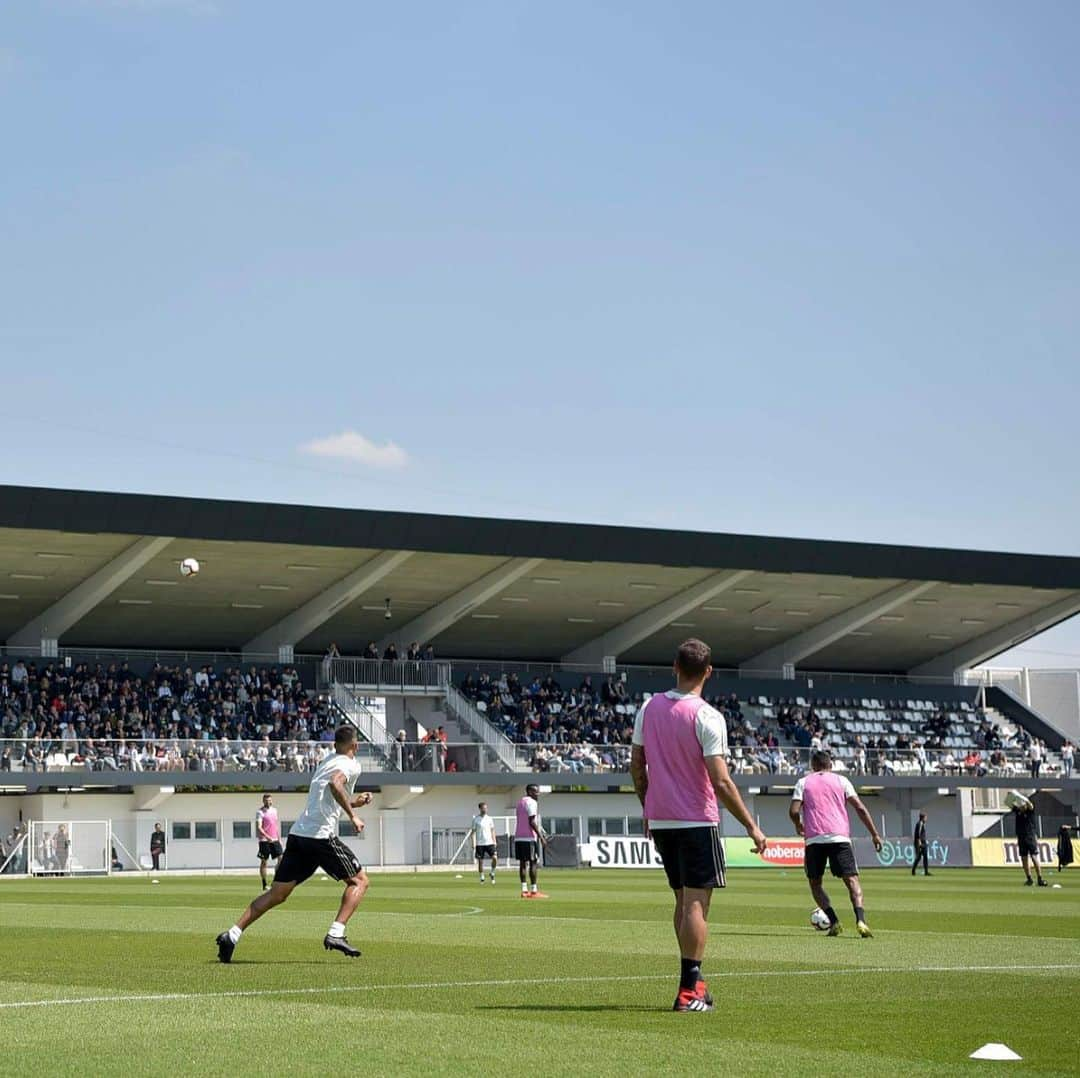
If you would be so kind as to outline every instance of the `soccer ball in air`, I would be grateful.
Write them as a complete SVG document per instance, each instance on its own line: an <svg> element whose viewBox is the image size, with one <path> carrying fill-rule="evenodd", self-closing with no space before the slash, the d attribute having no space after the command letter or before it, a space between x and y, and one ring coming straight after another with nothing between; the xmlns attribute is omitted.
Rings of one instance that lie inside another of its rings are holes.
<svg viewBox="0 0 1080 1078"><path fill-rule="evenodd" d="M830 922L826 913L820 908L816 908L811 912L810 921L813 927L819 931L826 931L830 926Z"/></svg>
<svg viewBox="0 0 1080 1078"><path fill-rule="evenodd" d="M200 570L200 565L197 559L189 557L182 560L179 567L181 575L187 577L197 574Z"/></svg>

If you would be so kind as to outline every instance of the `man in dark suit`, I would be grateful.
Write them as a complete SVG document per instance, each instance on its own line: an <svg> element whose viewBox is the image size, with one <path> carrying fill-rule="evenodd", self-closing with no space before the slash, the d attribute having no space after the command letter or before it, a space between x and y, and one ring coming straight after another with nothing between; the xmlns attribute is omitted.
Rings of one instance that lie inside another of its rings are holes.
<svg viewBox="0 0 1080 1078"><path fill-rule="evenodd" d="M922 861L924 875L930 875L928 867L928 847L926 829L926 813L920 811L918 821L915 826L913 838L914 854L911 873L914 877L920 861Z"/></svg>
<svg viewBox="0 0 1080 1078"><path fill-rule="evenodd" d="M153 871L159 871L161 859L165 852L166 842L166 837L163 829L161 823L156 823L150 838L150 854L152 859Z"/></svg>

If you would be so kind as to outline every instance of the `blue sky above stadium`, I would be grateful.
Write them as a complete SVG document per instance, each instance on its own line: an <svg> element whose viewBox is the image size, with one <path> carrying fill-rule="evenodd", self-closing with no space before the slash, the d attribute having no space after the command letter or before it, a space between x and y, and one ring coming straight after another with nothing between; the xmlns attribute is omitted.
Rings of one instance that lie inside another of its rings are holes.
<svg viewBox="0 0 1080 1078"><path fill-rule="evenodd" d="M0 109L6 152L0 180L0 328L10 480L34 484L1076 554L1080 522L1074 426L1080 395L1080 225L1074 207L1080 152L1080 12L1074 4L826 5L748 10L707 3L282 5L226 0L45 0L8 9L0 25ZM1080 663L1080 625L1045 634L1017 659L1048 666Z"/></svg>

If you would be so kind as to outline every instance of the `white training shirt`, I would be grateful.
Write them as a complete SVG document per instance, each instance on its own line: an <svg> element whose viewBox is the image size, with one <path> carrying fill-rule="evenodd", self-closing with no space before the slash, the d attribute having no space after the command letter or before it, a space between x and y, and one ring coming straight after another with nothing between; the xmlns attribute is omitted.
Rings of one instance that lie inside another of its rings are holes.
<svg viewBox="0 0 1080 1078"><path fill-rule="evenodd" d="M489 814L476 814L472 819L472 829L474 840L476 846L496 846L496 832L494 819Z"/></svg>
<svg viewBox="0 0 1080 1078"><path fill-rule="evenodd" d="M346 778L346 792L351 800L356 781L361 773L361 765L356 759L343 754L333 754L320 763L315 771L310 785L307 803L303 812L292 826L290 833L301 837L325 839L336 835L337 823L344 811L334 798L330 788L330 780L335 772L342 772Z"/></svg>

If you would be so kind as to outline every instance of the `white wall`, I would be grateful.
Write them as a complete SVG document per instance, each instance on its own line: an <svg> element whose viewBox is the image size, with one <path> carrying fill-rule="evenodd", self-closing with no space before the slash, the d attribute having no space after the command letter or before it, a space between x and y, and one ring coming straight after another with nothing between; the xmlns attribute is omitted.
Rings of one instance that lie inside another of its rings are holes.
<svg viewBox="0 0 1080 1078"><path fill-rule="evenodd" d="M254 835L254 815L262 800L259 793L190 793L161 795L151 786L129 794L82 793L24 795L0 799L4 818L14 822L20 809L24 820L111 820L122 860L128 865L127 851L136 859L148 854L150 835L156 821L165 824L168 868L255 868L257 844ZM453 844L462 837L479 801L486 801L502 832L511 821L523 786L491 788L438 786L416 794L403 787L385 788L361 814L367 825L364 838L345 838L365 866L420 864L428 861L433 832L454 831ZM912 813L926 808L935 834L960 835L958 798L938 798L933 790L904 802L886 797L867 797L865 801L879 828L884 814L886 834L895 837L911 834ZM542 818L573 818L579 838L587 833L589 818L640 818L640 807L633 793L552 793L540 795ZM746 795L748 807L768 836L785 837L794 834L787 814L789 795ZM216 822L219 839L173 839L172 824L176 822ZM302 793L274 793L281 820L292 821L301 813L307 796ZM252 838L233 839L233 821L250 821ZM743 828L725 812L723 830L726 835L743 835ZM156 798L153 808L138 807Z"/></svg>

